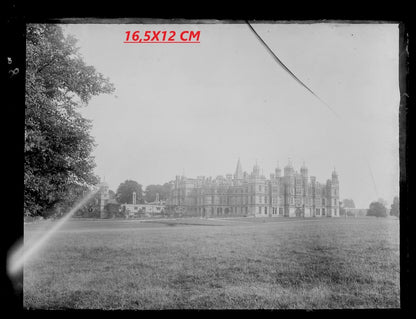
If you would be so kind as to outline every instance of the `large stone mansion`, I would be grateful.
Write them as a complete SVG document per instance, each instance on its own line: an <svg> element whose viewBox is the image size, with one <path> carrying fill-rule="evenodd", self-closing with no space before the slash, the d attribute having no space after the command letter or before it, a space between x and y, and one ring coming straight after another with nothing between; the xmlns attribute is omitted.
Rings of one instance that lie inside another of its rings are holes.
<svg viewBox="0 0 416 319"><path fill-rule="evenodd" d="M195 179L182 176L176 176L170 196L166 202L166 210L172 212L179 212L186 216L199 216L203 217L222 216L241 216L276 217L280 216L291 217L339 217L339 185L338 176L334 169L330 179L324 184L317 182L314 176L308 176L308 169L303 164L299 172L295 171L291 163L284 167L283 177L279 167L275 168L275 173L268 179L260 173L260 168L256 163L251 174L244 173L239 159L234 175L219 176L215 178L200 176Z"/></svg>

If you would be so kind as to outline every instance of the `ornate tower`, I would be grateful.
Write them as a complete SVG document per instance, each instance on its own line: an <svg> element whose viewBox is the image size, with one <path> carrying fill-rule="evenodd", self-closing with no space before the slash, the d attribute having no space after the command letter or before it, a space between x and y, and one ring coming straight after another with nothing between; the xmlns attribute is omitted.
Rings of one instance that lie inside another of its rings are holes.
<svg viewBox="0 0 416 319"><path fill-rule="evenodd" d="M99 187L100 187L99 193L100 195L100 218L106 218L105 206L108 202L109 198L109 187L107 183L106 182L102 182Z"/></svg>
<svg viewBox="0 0 416 319"><path fill-rule="evenodd" d="M309 217L313 214L310 208L310 201L309 196L310 196L309 192L308 175L308 170L304 162L300 170L301 174L302 182L302 187L303 193L302 191L303 196L302 200L303 206L303 210L304 216Z"/></svg>
<svg viewBox="0 0 416 319"><path fill-rule="evenodd" d="M290 160L290 158L288 163L284 168L284 177L285 201L284 199L285 204L284 215L287 217L294 216L295 214L295 188L294 169Z"/></svg>
<svg viewBox="0 0 416 319"><path fill-rule="evenodd" d="M136 192L133 192L132 197L133 195L132 200L132 204L135 205L136 205L136 202L137 196Z"/></svg>
<svg viewBox="0 0 416 319"><path fill-rule="evenodd" d="M333 216L339 216L339 184L338 175L334 168L333 173L332 171L331 186L331 195L333 203L331 203L333 206Z"/></svg>
<svg viewBox="0 0 416 319"><path fill-rule="evenodd" d="M310 192L309 196L310 204L311 216L315 217L317 212L316 207L317 202L316 195L317 191L316 190L316 178L315 176L311 176L310 179Z"/></svg>

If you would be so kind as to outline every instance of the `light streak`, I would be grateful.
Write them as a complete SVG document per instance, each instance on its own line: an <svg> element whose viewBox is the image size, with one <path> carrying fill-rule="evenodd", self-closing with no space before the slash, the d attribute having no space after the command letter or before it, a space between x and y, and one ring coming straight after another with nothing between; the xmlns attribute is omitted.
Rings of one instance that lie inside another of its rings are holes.
<svg viewBox="0 0 416 319"><path fill-rule="evenodd" d="M21 238L11 249L7 261L7 269L9 276L14 276L18 274L23 268L25 262L27 261L42 249L45 244L73 215L77 211L89 201L91 200L94 195L98 192L100 188L97 188L89 193L70 210L66 215L61 218L49 229L37 240L30 246L25 246Z"/></svg>

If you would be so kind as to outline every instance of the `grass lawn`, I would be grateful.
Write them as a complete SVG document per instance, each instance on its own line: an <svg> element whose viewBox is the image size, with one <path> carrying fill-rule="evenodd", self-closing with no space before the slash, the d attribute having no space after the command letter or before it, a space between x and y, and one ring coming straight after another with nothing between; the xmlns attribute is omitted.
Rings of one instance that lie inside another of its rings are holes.
<svg viewBox="0 0 416 319"><path fill-rule="evenodd" d="M136 221L108 220L87 221L71 220L52 239L37 256L24 265L24 307L48 309L82 308L95 309L184 309L301 308L400 308L399 287L399 221L387 218L316 219L254 218L204 220L196 218L138 222ZM31 241L48 222L25 224L25 241Z"/></svg>

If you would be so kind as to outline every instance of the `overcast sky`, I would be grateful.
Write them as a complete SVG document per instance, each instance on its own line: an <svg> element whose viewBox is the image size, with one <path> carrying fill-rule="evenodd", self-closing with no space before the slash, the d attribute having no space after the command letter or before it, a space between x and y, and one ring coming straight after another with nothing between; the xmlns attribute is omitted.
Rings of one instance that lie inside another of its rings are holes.
<svg viewBox="0 0 416 319"><path fill-rule="evenodd" d="M236 163L239 157L244 171L251 172L256 160L267 177L273 172L278 160L282 169L290 157L297 170L305 162L309 169L309 176L316 176L319 182L326 182L335 166L339 175L341 199L352 198L358 207L367 207L371 201L383 196L389 203L398 192L399 169L398 114L399 105L398 60L399 29L397 24L256 24L252 26L287 67L326 103L320 101L297 82L275 62L246 24L179 24L133 25L73 24L64 26L65 33L74 35L86 63L92 65L114 83L116 90L114 94L95 97L80 113L93 121L92 133L97 144L95 151L96 173L107 181L113 191L126 179L134 179L144 186L168 182L184 172L187 177L224 175L235 171ZM124 44L125 32L135 30L200 31L200 44Z"/></svg>

